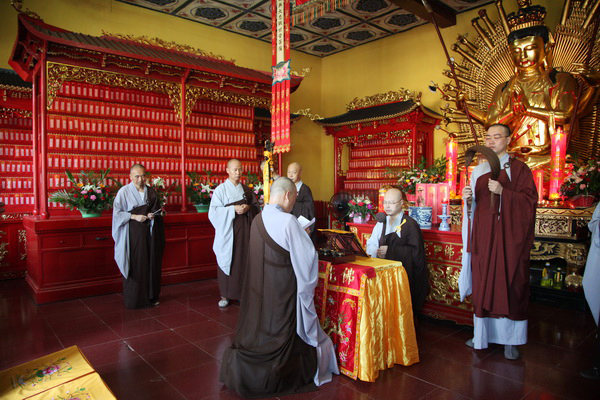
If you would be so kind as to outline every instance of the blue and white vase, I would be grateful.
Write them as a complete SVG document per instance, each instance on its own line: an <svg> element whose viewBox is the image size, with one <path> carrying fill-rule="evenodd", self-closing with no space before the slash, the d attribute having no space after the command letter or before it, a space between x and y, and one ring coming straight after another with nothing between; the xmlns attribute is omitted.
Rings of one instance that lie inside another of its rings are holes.
<svg viewBox="0 0 600 400"><path fill-rule="evenodd" d="M413 218L419 225L421 229L431 229L432 225L432 207L428 206L410 206L409 209L409 216Z"/></svg>

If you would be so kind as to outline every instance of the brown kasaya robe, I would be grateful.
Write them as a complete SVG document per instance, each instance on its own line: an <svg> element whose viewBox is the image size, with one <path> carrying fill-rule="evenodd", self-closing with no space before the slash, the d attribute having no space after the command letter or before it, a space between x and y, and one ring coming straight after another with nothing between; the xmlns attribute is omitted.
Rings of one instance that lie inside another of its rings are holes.
<svg viewBox="0 0 600 400"><path fill-rule="evenodd" d="M411 295L412 305L414 313L420 311L429 292L429 281L422 233L418 224L412 217L404 214L403 218L406 222L402 225L400 238L396 232L385 235L387 219L384 224L380 241L380 246L387 245L388 249L385 258L390 260L401 261L407 273Z"/></svg>
<svg viewBox="0 0 600 400"><path fill-rule="evenodd" d="M243 397L249 398L274 397L315 390L314 379L317 369L317 358L316 349L303 341L296 333L297 282L290 258L290 253L281 247L269 236L260 214L253 222L250 237L250 248L239 317L234 339L231 347L225 350L221 364L220 381Z"/></svg>
<svg viewBox="0 0 600 400"><path fill-rule="evenodd" d="M471 238L472 290L472 299L476 316L481 318L488 317L498 318L505 317L514 320L526 320L529 300L529 282L530 252L534 239L534 229L537 200L537 190L530 170L527 165L517 159L511 159L511 180L503 168L498 179L503 188L502 196L495 196L494 207L490 205L491 193L488 188L490 173L485 174L477 179L475 190L476 204Z"/></svg>
<svg viewBox="0 0 600 400"><path fill-rule="evenodd" d="M165 243L164 225L162 216L156 215L151 233L151 224L149 220L141 223L135 220L129 220L129 253L130 267L128 278L123 280L124 304L126 308L137 308L150 307L151 303L158 300L161 288L161 275L162 259ZM139 215L146 215L161 209L156 193L153 188L147 187L147 204L132 209L130 214Z"/></svg>
<svg viewBox="0 0 600 400"><path fill-rule="evenodd" d="M234 236L230 274L226 275L220 268L217 268L218 282L221 297L238 300L241 299L245 271L245 267L248 251L248 244L251 225L254 218L260 211L260 206L252 190L243 185L244 195L244 199L233 203L228 204L225 206L248 204L250 208L247 213L240 215L236 213L233 222L233 234Z"/></svg>

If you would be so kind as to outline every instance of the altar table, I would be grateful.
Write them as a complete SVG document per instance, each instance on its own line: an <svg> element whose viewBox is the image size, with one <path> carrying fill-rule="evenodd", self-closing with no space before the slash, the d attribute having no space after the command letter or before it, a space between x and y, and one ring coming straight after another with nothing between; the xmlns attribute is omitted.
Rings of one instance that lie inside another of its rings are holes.
<svg viewBox="0 0 600 400"><path fill-rule="evenodd" d="M352 378L372 382L378 377L379 371L399 364L407 366L419 362L419 357L413 318L411 298L407 274L400 262L362 257L358 257L354 262L334 265L325 261L319 261L319 279L315 294L315 306L323 329L331 338L336 348L340 370L344 374Z"/></svg>

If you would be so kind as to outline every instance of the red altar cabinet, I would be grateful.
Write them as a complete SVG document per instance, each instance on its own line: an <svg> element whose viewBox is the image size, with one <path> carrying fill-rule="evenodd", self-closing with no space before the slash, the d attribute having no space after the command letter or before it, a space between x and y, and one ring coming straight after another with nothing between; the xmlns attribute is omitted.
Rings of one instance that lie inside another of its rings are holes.
<svg viewBox="0 0 600 400"><path fill-rule="evenodd" d="M71 32L46 24L40 20L20 13L18 20L18 34L9 63L21 78L33 84L32 118L32 204L25 208L33 214L25 219L28 243L27 280L38 303L117 290L117 270L112 259L109 212L96 221L82 221L78 214L48 200L49 193L70 187L63 171L97 170L111 169L110 176L123 183L128 183L129 167L135 163L143 163L152 175L162 177L168 185L175 182L183 189L169 198L165 220L168 238L165 259L165 282L177 282L216 275L216 266L210 246L213 234L207 218L188 213L186 170L201 173L203 169L212 170L217 181L225 180L225 166L228 159L235 158L242 160L246 172L257 173L262 150L258 148L254 125L254 108L270 108L272 74L236 66L234 62L189 47L154 39L107 35L97 37ZM291 90L295 91L302 79L292 75Z"/></svg>
<svg viewBox="0 0 600 400"><path fill-rule="evenodd" d="M405 90L353 100L347 107L348 113L337 116L314 121L323 127L327 135L334 136L335 155L334 153L335 193L342 191L357 195L368 196L372 199L376 199L379 187L396 184L396 180L388 174L387 167L396 169L414 167L424 156L428 164L432 163L433 151L433 131L439 120L439 115L420 104L420 96ZM348 149L348 166L344 165L344 147Z"/></svg>
<svg viewBox="0 0 600 400"><path fill-rule="evenodd" d="M14 71L0 69L0 201L5 203L6 212L0 215L0 279L7 279L23 277L26 271L26 234L22 224L22 219L30 213L33 207L32 138L31 125L32 93L31 84L23 81Z"/></svg>

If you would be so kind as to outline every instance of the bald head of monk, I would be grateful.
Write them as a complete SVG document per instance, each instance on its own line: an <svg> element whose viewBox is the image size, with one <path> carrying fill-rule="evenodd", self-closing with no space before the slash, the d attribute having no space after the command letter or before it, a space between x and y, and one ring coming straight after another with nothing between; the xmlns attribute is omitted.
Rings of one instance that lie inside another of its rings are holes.
<svg viewBox="0 0 600 400"><path fill-rule="evenodd" d="M392 217L396 217L402 211L403 205L403 197L402 192L398 189L392 188L387 191L384 197L383 206L384 210L386 214Z"/></svg>
<svg viewBox="0 0 600 400"><path fill-rule="evenodd" d="M242 163L237 159L230 159L227 163L226 171L228 175L228 179L234 184L236 185L239 183L243 173Z"/></svg>
<svg viewBox="0 0 600 400"><path fill-rule="evenodd" d="M274 181L270 189L270 204L274 204L278 205L282 208L284 212L288 213L292 210L297 198L297 192L296 187L293 181L285 177L281 177Z"/></svg>
<svg viewBox="0 0 600 400"><path fill-rule="evenodd" d="M288 166L287 173L287 177L291 180L292 180L294 184L298 183L301 179L302 169L302 165L297 162L293 162Z"/></svg>

